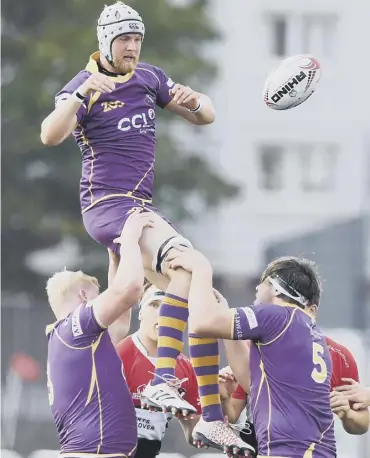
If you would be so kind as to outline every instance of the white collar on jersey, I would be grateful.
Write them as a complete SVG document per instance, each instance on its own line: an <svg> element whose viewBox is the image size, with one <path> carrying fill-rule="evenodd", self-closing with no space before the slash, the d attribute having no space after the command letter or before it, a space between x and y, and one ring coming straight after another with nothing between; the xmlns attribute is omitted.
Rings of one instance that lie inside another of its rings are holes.
<svg viewBox="0 0 370 458"><path fill-rule="evenodd" d="M137 349L154 365L156 364L156 360L157 358L149 356L147 350L144 346L140 340L138 335L139 331L138 331L131 335L131 337L133 342Z"/></svg>

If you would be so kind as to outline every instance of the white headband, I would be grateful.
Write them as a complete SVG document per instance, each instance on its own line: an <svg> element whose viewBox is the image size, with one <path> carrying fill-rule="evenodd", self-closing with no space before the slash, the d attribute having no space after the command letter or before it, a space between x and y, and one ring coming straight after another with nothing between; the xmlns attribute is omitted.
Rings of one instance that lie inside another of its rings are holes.
<svg viewBox="0 0 370 458"><path fill-rule="evenodd" d="M155 301L162 301L162 299L165 295L165 293L157 288L153 285L144 293L139 303L139 309L141 310L143 307L148 305Z"/></svg>
<svg viewBox="0 0 370 458"><path fill-rule="evenodd" d="M309 302L304 296L295 289L289 285L283 280L278 276L274 278L270 277L266 277L271 285L275 288L275 295L283 294L298 302L303 306L307 306ZM276 278L283 282L297 295L295 296L294 296L287 291L280 284L275 278Z"/></svg>

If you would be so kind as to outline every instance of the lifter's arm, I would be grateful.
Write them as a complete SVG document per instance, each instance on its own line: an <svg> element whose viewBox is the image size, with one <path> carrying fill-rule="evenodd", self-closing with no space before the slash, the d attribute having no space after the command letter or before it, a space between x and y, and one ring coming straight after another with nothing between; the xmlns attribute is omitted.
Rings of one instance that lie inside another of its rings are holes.
<svg viewBox="0 0 370 458"><path fill-rule="evenodd" d="M109 327L109 333L111 337L113 344L117 344L126 337L129 331L131 322L131 313L132 309L130 308L125 312L113 323ZM108 276L108 287L113 285L114 279L116 275L119 263L119 256L108 248L109 259Z"/></svg>
<svg viewBox="0 0 370 458"><path fill-rule="evenodd" d="M209 262L201 253L193 249L182 247L177 247L167 257L170 269L182 268L192 273L189 297L189 326L198 336L236 340L268 340L275 333L278 326L281 330L281 324L286 321L286 311L281 307L273 306L253 306L234 309L230 310L218 301L213 290L212 281L213 272ZM273 309L278 309L281 316L277 316L277 311Z"/></svg>
<svg viewBox="0 0 370 458"><path fill-rule="evenodd" d="M55 146L61 143L72 133L76 126L77 122L77 113L80 108L84 100L80 101L75 97L67 94L67 98L60 103L45 119L42 123L41 128L41 135L40 135L42 143L48 146ZM113 81L108 76L98 73L90 76L77 90L83 97L87 97L92 91L105 92L111 92L115 86Z"/></svg>
<svg viewBox="0 0 370 458"><path fill-rule="evenodd" d="M237 316L237 311L226 308L224 304L219 303L216 297L213 289L212 280L213 272L208 260L200 253L193 249L187 249L183 247L179 247L168 255L168 259L170 268L175 269L180 267L192 273L191 285L189 295L189 327L198 335L202 337L209 337L236 340L257 339L259 336L259 327L254 325L254 323L250 317L245 318ZM196 314L191 312L196 310ZM254 316L254 311L250 311Z"/></svg>
<svg viewBox="0 0 370 458"><path fill-rule="evenodd" d="M231 339L234 319L234 315L232 310L226 309L219 304L213 292L212 279L212 268L204 266L197 269L193 270L190 290L189 295L189 304L197 313L190 313L189 318L189 327L198 335L202 337L210 337L226 339Z"/></svg>
<svg viewBox="0 0 370 458"><path fill-rule="evenodd" d="M112 283L108 288L93 301L93 307L96 318L103 326L108 327L118 319L121 315L129 310L139 299L142 293L144 280L144 271L139 243L142 232L145 227L153 227L154 222L150 212L143 213L136 210L128 217L121 235L115 242L120 244L120 262L116 274Z"/></svg>

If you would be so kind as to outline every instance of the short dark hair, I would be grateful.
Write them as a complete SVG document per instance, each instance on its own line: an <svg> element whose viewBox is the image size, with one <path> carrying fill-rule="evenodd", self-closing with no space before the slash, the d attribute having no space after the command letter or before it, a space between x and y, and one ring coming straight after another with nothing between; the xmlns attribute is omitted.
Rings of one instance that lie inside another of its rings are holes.
<svg viewBox="0 0 370 458"><path fill-rule="evenodd" d="M318 266L314 262L304 258L288 256L281 257L269 263L261 277L261 282L265 281L268 277L281 279L280 285L294 296L294 290L303 296L308 301L306 306L315 305L319 306L322 290L322 286L320 277L318 273ZM279 297L283 298L285 302L294 303L302 308L302 304L286 295L282 294Z"/></svg>

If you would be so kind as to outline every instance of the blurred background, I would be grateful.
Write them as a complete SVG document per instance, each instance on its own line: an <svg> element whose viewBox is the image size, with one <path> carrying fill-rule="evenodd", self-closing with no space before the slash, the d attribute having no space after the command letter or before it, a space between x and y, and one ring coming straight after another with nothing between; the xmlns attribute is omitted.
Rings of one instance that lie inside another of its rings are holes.
<svg viewBox="0 0 370 458"><path fill-rule="evenodd" d="M260 272L266 263L279 255L301 255L318 262L325 289L318 320L329 336L351 349L358 363L362 382L370 385L370 135L367 96L356 82L368 74L369 2L336 0L301 2L292 0L132 0L127 2L141 13L147 30L141 59L163 68L172 79L212 96L217 112L217 123L199 129L159 112L155 204L210 258L216 272L215 283L233 306L251 303ZM95 24L105 2L101 0L2 1L2 315L1 324L2 449L4 458L53 458L59 445L48 407L45 374L46 342L44 327L54 320L46 302L44 287L47 277L62 267L84 270L106 284L107 257L104 249L91 240L82 227L79 204L80 151L71 139L55 149L45 148L39 140L40 122L53 108L55 93L86 65L90 54L97 49ZM299 53L313 53L321 62L324 74L316 93L308 102L289 112L275 112L262 105L263 80L282 59ZM368 458L370 454L370 433L362 437L348 436L337 423L338 458ZM218 452L198 452L179 439L183 434L174 420L163 445L164 456L176 458L195 456L214 457ZM137 310L131 328L137 329Z"/></svg>

